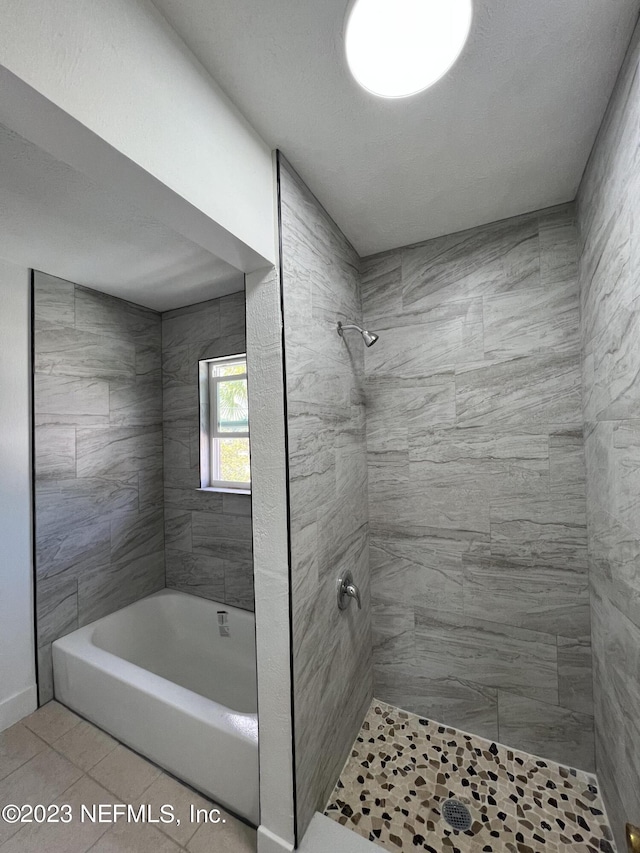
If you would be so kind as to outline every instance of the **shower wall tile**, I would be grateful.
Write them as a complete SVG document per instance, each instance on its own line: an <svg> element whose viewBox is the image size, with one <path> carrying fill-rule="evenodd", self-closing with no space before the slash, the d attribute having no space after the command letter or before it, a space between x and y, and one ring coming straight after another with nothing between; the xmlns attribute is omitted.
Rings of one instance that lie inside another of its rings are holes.
<svg viewBox="0 0 640 853"><path fill-rule="evenodd" d="M640 823L640 651L640 478L639 427L640 410L638 334L640 330L640 194L638 141L640 134L640 27L637 26L578 194L579 256L586 462L588 487L587 504L592 616L593 670L597 770L619 849L624 849L624 822ZM581 647L568 646L565 653L570 675L564 705L580 710L580 696L588 690L584 679L579 679L585 665Z"/></svg>
<svg viewBox="0 0 640 853"><path fill-rule="evenodd" d="M364 388L364 349L360 337L347 332L342 339L336 332L336 321L361 323L358 256L334 223L287 164L280 158L281 233L289 464L293 636L293 675L298 835L302 836L314 812L322 809L334 785L372 696L371 644ZM417 326L412 333L422 341L429 330L434 355L442 362L451 345L445 335L451 326L454 352L463 347L463 321L454 317L435 324L432 330ZM337 609L336 579L345 569L351 569L362 596L362 611L353 604L345 611ZM394 369L419 374L425 367L425 357L413 362L400 345L393 351ZM379 291L386 293L384 282L398 273L383 269L370 275L380 277ZM391 636L380 644L393 643L395 624L392 613L384 626Z"/></svg>
<svg viewBox="0 0 640 853"><path fill-rule="evenodd" d="M593 717L540 701L534 701L529 698L499 690L498 696L500 740L508 744L516 743L523 744L521 748L566 765L571 760L576 760L580 768L589 771L595 770L593 727Z"/></svg>
<svg viewBox="0 0 640 853"><path fill-rule="evenodd" d="M167 543L166 559L167 587L213 600L221 602L225 601L225 567L222 559L205 555L195 554L185 550L174 550Z"/></svg>
<svg viewBox="0 0 640 853"><path fill-rule="evenodd" d="M588 691L590 623L576 223L574 205L566 205L363 259L361 268L364 326L381 334L376 346L365 351L365 391L374 636L374 687L377 698L527 750L526 729L517 726L512 702L498 702L498 695L531 702L536 710L537 752L578 765L593 766L592 707ZM544 719L550 726L545 744Z"/></svg>
<svg viewBox="0 0 640 853"><path fill-rule="evenodd" d="M199 449L199 384L198 363L201 359L234 355L245 352L245 296L242 292L164 313L162 317L162 381L165 527L166 557L166 582L168 587L249 610L254 610L252 548L251 496L200 490Z"/></svg>
<svg viewBox="0 0 640 853"><path fill-rule="evenodd" d="M137 377L137 365L148 361L155 351L157 372L160 366L160 317L154 312L41 273L36 273L34 289L34 410L36 425L35 471L36 591L40 702L52 698L51 642L68 632L164 586L164 539L162 515L162 407L160 383L149 377Z"/></svg>

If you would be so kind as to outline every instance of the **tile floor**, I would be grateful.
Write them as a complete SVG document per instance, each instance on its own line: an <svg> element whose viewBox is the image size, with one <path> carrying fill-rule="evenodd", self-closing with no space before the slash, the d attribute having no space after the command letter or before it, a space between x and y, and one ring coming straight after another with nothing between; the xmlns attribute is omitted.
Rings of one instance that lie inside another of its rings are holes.
<svg viewBox="0 0 640 853"><path fill-rule="evenodd" d="M324 814L383 847L396 851L425 850L434 853L574 853L611 853L615 850L595 777L427 720L374 700ZM442 816L442 804L452 797L468 807L472 820L471 828L463 832L452 829Z"/></svg>
<svg viewBox="0 0 640 853"><path fill-rule="evenodd" d="M0 808L8 804L70 804L74 816L72 822L52 824L10 824L0 819L0 853L128 853L253 853L256 849L256 832L228 814L222 813L225 822L217 825L191 823L189 819L190 805L209 810L215 806L103 732L54 701L0 734ZM157 817L161 805L170 804L181 823L162 824L116 822L96 823L80 821L81 805L115 804L150 805L152 815Z"/></svg>

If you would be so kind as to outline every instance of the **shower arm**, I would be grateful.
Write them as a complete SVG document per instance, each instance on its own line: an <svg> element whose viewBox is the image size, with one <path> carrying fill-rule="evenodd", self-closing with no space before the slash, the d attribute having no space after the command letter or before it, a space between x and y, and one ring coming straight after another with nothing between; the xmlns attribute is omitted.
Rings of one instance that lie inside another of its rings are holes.
<svg viewBox="0 0 640 853"><path fill-rule="evenodd" d="M343 331L346 330L353 329L358 330L362 334L365 330L357 325L355 324L346 324L344 325L339 321L337 325L338 329L338 334L342 335Z"/></svg>

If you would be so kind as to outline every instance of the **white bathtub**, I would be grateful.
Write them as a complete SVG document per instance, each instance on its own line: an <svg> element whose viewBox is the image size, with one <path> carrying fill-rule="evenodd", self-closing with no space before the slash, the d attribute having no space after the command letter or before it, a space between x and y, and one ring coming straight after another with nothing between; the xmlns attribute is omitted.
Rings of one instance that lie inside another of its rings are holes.
<svg viewBox="0 0 640 853"><path fill-rule="evenodd" d="M57 699L124 743L253 824L259 824L258 763L258 732L254 620L253 613L171 590L162 590L53 642L54 693ZM228 613L229 637L220 637L217 612L222 610Z"/></svg>

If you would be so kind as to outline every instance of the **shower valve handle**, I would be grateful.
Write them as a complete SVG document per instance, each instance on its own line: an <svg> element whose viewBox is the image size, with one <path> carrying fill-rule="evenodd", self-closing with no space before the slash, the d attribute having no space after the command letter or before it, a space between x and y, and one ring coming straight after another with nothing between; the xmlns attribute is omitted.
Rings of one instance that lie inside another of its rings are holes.
<svg viewBox="0 0 640 853"><path fill-rule="evenodd" d="M338 606L340 610L346 609L350 603L351 599L355 599L357 603L358 609L362 609L360 592L353 580L352 572L349 569L344 575L338 579L337 588L337 596Z"/></svg>

